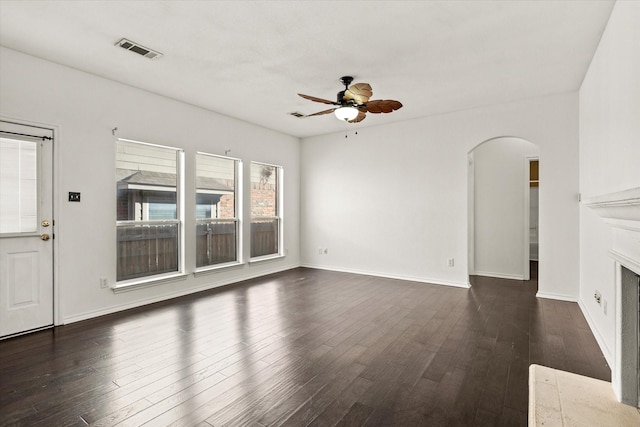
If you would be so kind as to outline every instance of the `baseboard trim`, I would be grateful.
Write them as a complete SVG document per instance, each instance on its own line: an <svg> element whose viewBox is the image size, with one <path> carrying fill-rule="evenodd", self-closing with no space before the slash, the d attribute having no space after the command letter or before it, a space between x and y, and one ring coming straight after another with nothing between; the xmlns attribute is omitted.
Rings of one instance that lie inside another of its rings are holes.
<svg viewBox="0 0 640 427"><path fill-rule="evenodd" d="M363 270L339 268L309 264L302 264L301 267L311 268L315 269L331 271L365 275L377 277L401 280L437 285L463 288L467 289L471 287L469 282L444 281L436 279L408 276L376 272Z"/></svg>
<svg viewBox="0 0 640 427"><path fill-rule="evenodd" d="M227 286L244 281L285 271L300 267L300 265L294 265L290 266L283 266L279 268L272 269L265 271L263 270L258 273L248 274L214 283L211 283L166 294L129 303L98 310L83 313L76 315L63 318L62 324L69 324L131 309L184 296L225 286Z"/></svg>
<svg viewBox="0 0 640 427"><path fill-rule="evenodd" d="M614 367L613 362L613 356L610 350L606 344L602 336L599 331L595 326L595 323L591 317L582 299L578 299L578 304L586 320L588 325L594 336L612 372Z"/></svg>
<svg viewBox="0 0 640 427"><path fill-rule="evenodd" d="M577 298L571 296L565 295L557 294L542 292L538 291L536 294L536 297L539 298L551 299L564 301L573 302L578 302Z"/></svg>
<svg viewBox="0 0 640 427"><path fill-rule="evenodd" d="M524 276L522 275L507 274L501 273L488 272L478 271L476 270L474 275L486 277L499 278L503 279L516 280L524 281Z"/></svg>

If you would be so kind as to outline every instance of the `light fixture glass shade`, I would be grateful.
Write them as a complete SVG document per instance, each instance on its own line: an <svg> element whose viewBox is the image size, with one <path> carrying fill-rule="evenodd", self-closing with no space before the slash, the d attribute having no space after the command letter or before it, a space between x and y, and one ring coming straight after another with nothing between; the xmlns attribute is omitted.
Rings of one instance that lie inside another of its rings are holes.
<svg viewBox="0 0 640 427"><path fill-rule="evenodd" d="M358 109L353 107L345 106L347 107L343 107L337 108L334 112L335 116L340 120L345 121L349 121L355 119L358 115Z"/></svg>

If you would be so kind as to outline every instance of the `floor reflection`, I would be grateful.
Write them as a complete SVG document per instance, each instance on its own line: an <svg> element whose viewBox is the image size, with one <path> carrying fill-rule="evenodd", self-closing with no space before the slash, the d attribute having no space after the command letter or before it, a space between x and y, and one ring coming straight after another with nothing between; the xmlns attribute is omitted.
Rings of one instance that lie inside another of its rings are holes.
<svg viewBox="0 0 640 427"><path fill-rule="evenodd" d="M20 425L180 425L278 425L286 421L291 425L331 425L348 420L351 408L362 416L392 414L407 422L403 425L437 425L439 421L453 425L486 425L489 416L500 425L517 425L526 420L528 363L536 363L606 380L610 373L578 305L574 303L536 298L536 283L472 276L472 288L464 289L351 274L301 268L18 338L0 344L0 408Z"/></svg>

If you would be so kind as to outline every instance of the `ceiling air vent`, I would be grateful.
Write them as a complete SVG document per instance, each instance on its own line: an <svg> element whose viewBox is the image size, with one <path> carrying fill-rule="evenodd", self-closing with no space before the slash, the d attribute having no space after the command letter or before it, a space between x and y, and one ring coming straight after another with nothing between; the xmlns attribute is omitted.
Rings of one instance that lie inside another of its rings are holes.
<svg viewBox="0 0 640 427"><path fill-rule="evenodd" d="M162 56L162 53L158 52L142 46L141 45L131 41L124 38L116 43L116 46L119 46L125 49L136 53L150 59L156 59Z"/></svg>
<svg viewBox="0 0 640 427"><path fill-rule="evenodd" d="M305 117L304 114L303 114L299 112L293 112L289 113L289 114L295 117L300 118Z"/></svg>

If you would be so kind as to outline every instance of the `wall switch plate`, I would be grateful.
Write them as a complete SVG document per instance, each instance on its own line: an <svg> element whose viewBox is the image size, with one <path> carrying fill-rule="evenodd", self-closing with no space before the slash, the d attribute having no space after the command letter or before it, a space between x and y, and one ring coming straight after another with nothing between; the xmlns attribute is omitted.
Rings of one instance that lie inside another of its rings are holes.
<svg viewBox="0 0 640 427"><path fill-rule="evenodd" d="M71 202L80 202L81 197L81 193L79 192L69 192L68 195L68 201Z"/></svg>
<svg viewBox="0 0 640 427"><path fill-rule="evenodd" d="M108 282L106 277L101 277L100 280L100 287L103 288L107 288L108 286Z"/></svg>

